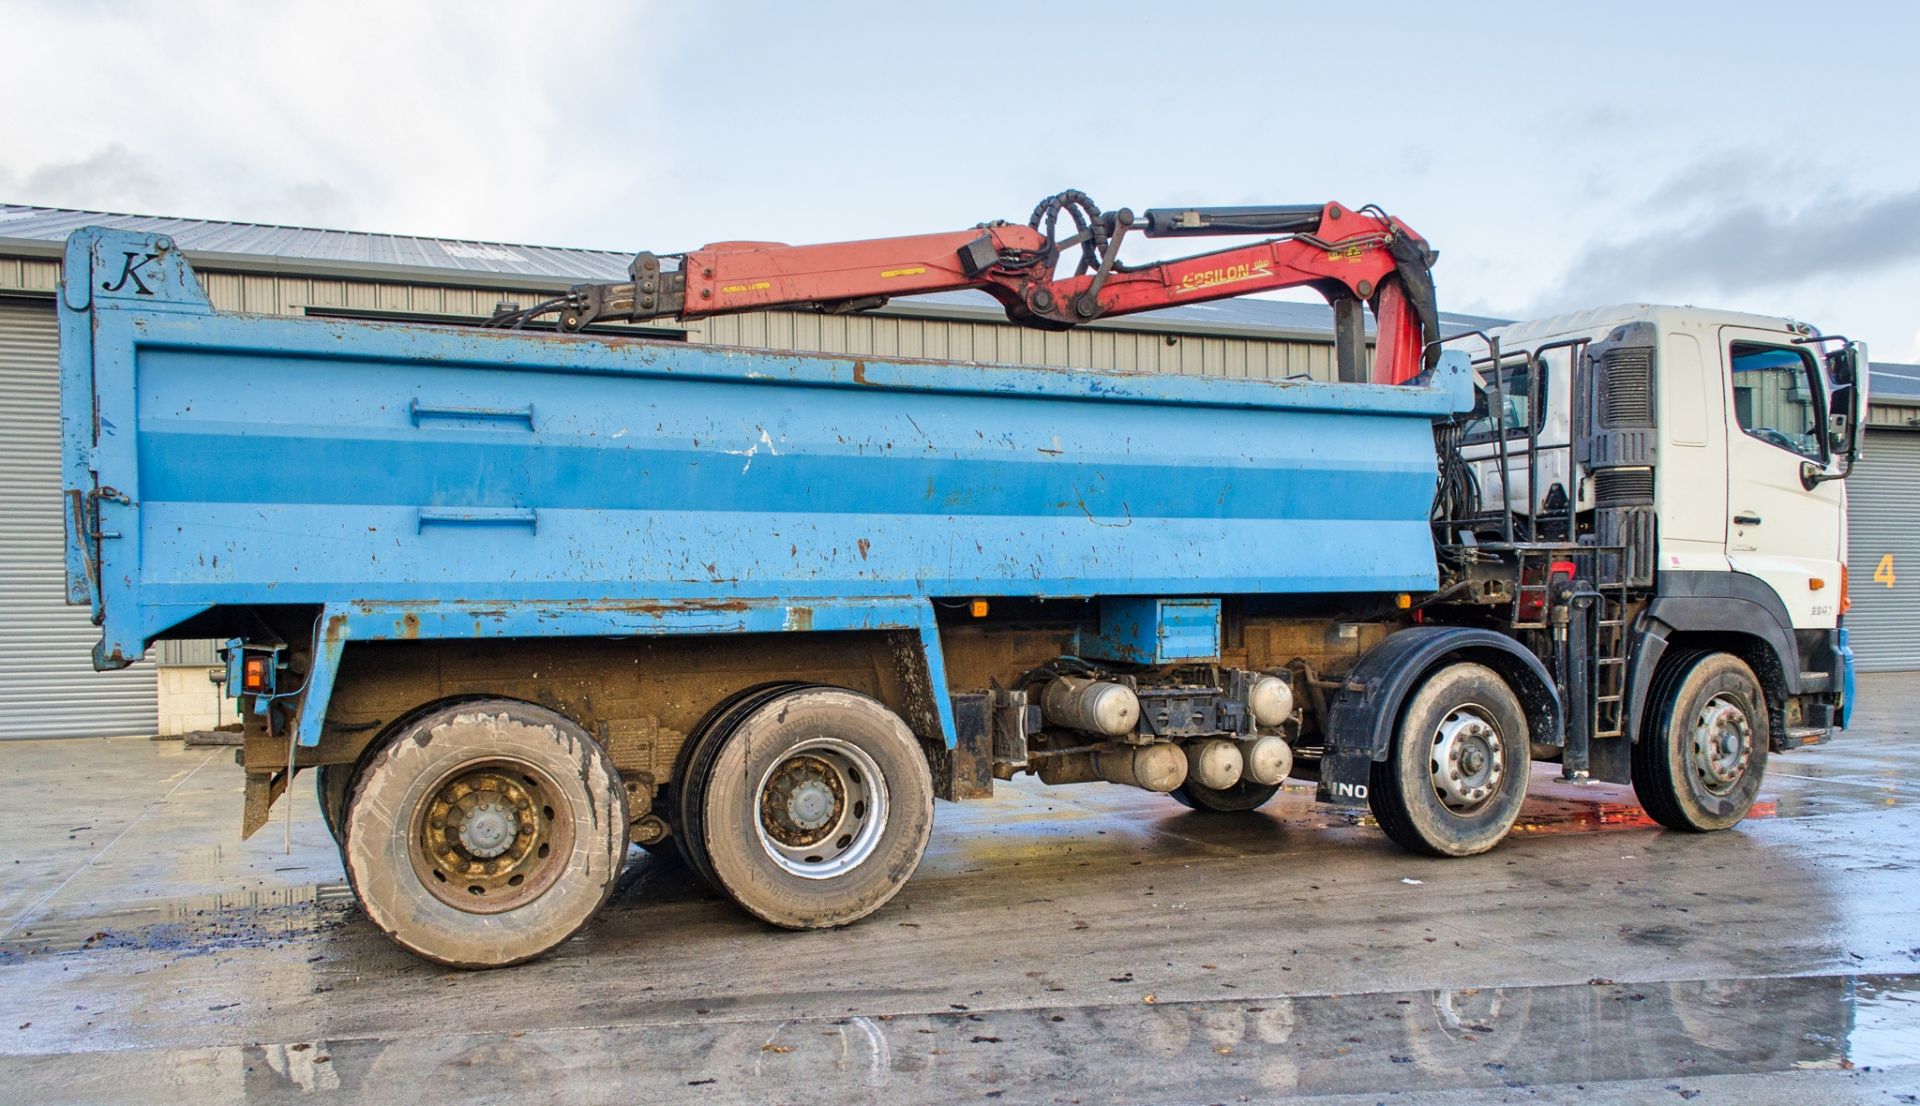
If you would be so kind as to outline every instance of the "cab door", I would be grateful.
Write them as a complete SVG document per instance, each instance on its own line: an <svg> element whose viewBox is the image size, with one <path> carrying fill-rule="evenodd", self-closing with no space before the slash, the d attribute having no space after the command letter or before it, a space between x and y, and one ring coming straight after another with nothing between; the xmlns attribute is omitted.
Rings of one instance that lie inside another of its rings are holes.
<svg viewBox="0 0 1920 1106"><path fill-rule="evenodd" d="M1833 470L1825 432L1827 384L1819 362L1805 346L1796 346L1785 333L1737 327L1722 327L1720 346L1727 384L1728 495L1727 558L1733 570L1760 578L1777 592L1797 629L1836 626L1843 550L1843 494L1839 480L1807 487L1803 474Z"/></svg>

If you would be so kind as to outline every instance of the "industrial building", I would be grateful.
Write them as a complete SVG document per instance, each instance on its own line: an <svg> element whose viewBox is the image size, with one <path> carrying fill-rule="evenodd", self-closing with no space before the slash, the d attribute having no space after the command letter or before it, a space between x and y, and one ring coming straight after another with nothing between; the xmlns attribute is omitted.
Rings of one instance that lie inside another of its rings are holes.
<svg viewBox="0 0 1920 1106"><path fill-rule="evenodd" d="M474 325L504 302L531 305L578 281L624 279L630 255L625 253L0 205L0 738L178 733L232 720L211 681L212 642L165 642L146 663L113 673L94 673L88 657L98 634L85 609L65 603L55 297L65 237L84 225L167 233L184 248L219 310ZM1334 377L1331 312L1321 305L1257 299L1228 300L1098 323L1065 333L1017 327L984 295L927 296L845 316L777 310L637 331L668 340L864 355L970 360L1047 367L1270 378ZM1864 669L1920 669L1920 578L1901 578L1920 546L1920 366L1875 365L1867 459L1849 487L1854 643ZM1448 326L1472 330L1498 320L1445 315Z"/></svg>

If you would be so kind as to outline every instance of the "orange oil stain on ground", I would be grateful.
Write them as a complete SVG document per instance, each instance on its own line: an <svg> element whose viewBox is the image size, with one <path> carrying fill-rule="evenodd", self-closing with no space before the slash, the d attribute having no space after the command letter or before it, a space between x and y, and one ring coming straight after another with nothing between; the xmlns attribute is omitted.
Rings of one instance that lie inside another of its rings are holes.
<svg viewBox="0 0 1920 1106"><path fill-rule="evenodd" d="M1605 802L1585 803L1560 799L1530 800L1513 828L1513 833L1548 834L1631 828L1659 828L1659 824L1637 804ZM1747 815L1748 819L1770 818L1778 814L1775 801L1756 801Z"/></svg>

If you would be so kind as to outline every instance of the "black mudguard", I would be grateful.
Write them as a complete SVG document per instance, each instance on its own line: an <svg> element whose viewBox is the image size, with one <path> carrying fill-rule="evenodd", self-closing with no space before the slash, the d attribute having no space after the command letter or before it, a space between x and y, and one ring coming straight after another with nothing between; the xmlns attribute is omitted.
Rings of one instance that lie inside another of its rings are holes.
<svg viewBox="0 0 1920 1106"><path fill-rule="evenodd" d="M1553 679L1541 661L1515 640L1488 629L1450 626L1415 626L1396 632L1364 656L1346 676L1343 688L1329 699L1325 722L1326 742L1318 791L1320 801L1342 806L1365 807L1372 763L1386 759L1406 699L1429 672L1445 661L1470 661L1491 667L1507 680L1526 711L1532 742L1559 745L1563 740L1564 716Z"/></svg>

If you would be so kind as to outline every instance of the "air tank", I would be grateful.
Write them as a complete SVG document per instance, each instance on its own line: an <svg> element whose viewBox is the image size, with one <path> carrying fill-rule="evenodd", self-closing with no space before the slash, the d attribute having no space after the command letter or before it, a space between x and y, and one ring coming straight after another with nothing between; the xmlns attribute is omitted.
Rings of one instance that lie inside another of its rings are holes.
<svg viewBox="0 0 1920 1106"><path fill-rule="evenodd" d="M1199 785L1215 790L1226 790L1236 785L1242 777L1244 763L1242 750L1238 743L1224 739L1212 738L1189 743L1187 757L1189 765L1188 778Z"/></svg>
<svg viewBox="0 0 1920 1106"><path fill-rule="evenodd" d="M1054 678L1044 689L1041 698L1042 712L1047 722L1058 727L1115 736L1132 733L1140 715L1139 702L1134 690L1115 682L1068 676Z"/></svg>
<svg viewBox="0 0 1920 1106"><path fill-rule="evenodd" d="M1093 753L1093 765L1096 773L1106 781L1163 793L1173 791L1187 780L1189 768L1188 757L1179 745L1163 743Z"/></svg>
<svg viewBox="0 0 1920 1106"><path fill-rule="evenodd" d="M1275 727L1287 720L1294 711L1294 698L1290 686L1286 681L1272 675L1265 675L1255 679L1249 690L1247 699L1249 710L1257 724L1262 727Z"/></svg>
<svg viewBox="0 0 1920 1106"><path fill-rule="evenodd" d="M1243 778L1259 785L1276 785L1282 783L1290 772L1293 759L1291 749L1285 740L1275 735L1265 735L1237 743L1244 761Z"/></svg>

